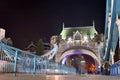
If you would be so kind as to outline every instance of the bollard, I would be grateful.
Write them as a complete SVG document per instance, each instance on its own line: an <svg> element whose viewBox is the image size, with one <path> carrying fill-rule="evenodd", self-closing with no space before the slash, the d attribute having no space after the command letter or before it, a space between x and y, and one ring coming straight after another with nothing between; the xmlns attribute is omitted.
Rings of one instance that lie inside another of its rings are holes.
<svg viewBox="0 0 120 80"><path fill-rule="evenodd" d="M115 65L112 65L111 68L111 74L112 76L115 75Z"/></svg>
<svg viewBox="0 0 120 80"><path fill-rule="evenodd" d="M113 75L113 64L110 68L110 75Z"/></svg>
<svg viewBox="0 0 120 80"><path fill-rule="evenodd" d="M114 65L114 76L116 76L116 65Z"/></svg>
<svg viewBox="0 0 120 80"><path fill-rule="evenodd" d="M116 70L116 76L118 76L118 64L116 64L116 68L117 72Z"/></svg>
<svg viewBox="0 0 120 80"><path fill-rule="evenodd" d="M112 69L112 75L114 75L115 69L114 65L111 66L113 66Z"/></svg>
<svg viewBox="0 0 120 80"><path fill-rule="evenodd" d="M120 77L120 63L118 66L118 74Z"/></svg>

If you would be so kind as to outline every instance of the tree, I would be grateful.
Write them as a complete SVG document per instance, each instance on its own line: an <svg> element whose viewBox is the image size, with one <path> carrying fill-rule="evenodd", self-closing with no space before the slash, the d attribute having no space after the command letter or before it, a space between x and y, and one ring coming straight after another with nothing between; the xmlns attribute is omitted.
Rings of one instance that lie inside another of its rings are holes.
<svg viewBox="0 0 120 80"><path fill-rule="evenodd" d="M43 54L44 54L44 45L42 39L39 39L39 40L36 45L36 55L40 55L39 56Z"/></svg>

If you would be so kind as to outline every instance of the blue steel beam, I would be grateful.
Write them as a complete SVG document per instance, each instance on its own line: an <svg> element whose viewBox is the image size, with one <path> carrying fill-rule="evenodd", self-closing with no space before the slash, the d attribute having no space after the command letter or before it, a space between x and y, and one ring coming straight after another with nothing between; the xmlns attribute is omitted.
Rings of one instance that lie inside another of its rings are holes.
<svg viewBox="0 0 120 80"><path fill-rule="evenodd" d="M116 13L118 13L119 18L120 16L120 0L117 0L116 7L117 5Z"/></svg>
<svg viewBox="0 0 120 80"><path fill-rule="evenodd" d="M118 0L114 0L113 8L112 15L111 25L110 30L110 34L109 32L110 37L108 41L108 46L106 54L107 54L106 57L105 61L106 60L109 61L110 55L110 50L112 46L111 44L112 42L112 37L114 26L116 19L116 1Z"/></svg>
<svg viewBox="0 0 120 80"><path fill-rule="evenodd" d="M27 52L27 51L24 51L17 48L10 46L4 44L4 43L0 42L0 45L2 49L8 51L9 54L15 57L15 53L17 49L18 52L21 52L32 56L34 56L35 54L32 54L33 53ZM21 57L21 56L18 56L18 57ZM40 57L39 55L38 57ZM36 56L37 56L37 55Z"/></svg>
<svg viewBox="0 0 120 80"><path fill-rule="evenodd" d="M119 34L118 36L118 28L116 24L116 15L118 14L119 17L120 15L120 0L112 0L114 1L113 6L112 12L111 10L110 12L111 8L112 4L111 6L111 0L106 0L106 18L105 22L106 20L105 25L105 29L104 44L104 50L106 46L106 40L108 35L107 34L111 35L110 36L108 42L108 47L106 52L105 53L105 61L109 61L111 59L110 52L111 48L114 52L116 49L116 48ZM108 26L108 16L109 12L113 13L111 15L111 20L110 33L107 32Z"/></svg>
<svg viewBox="0 0 120 80"><path fill-rule="evenodd" d="M105 22L105 26L104 39L104 54L103 55L107 54L106 53L105 49L106 47L106 41L108 37L108 33L107 35L108 31L108 23L109 11L109 5L108 7L109 3L108 1L110 0L106 0L106 13Z"/></svg>

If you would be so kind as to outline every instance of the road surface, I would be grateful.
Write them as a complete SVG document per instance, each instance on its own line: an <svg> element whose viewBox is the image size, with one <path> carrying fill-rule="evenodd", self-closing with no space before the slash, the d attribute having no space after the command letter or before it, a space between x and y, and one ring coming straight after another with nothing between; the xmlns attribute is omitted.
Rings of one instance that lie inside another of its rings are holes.
<svg viewBox="0 0 120 80"><path fill-rule="evenodd" d="M17 74L15 78L13 73L10 74L0 73L0 80L120 80L120 76L110 76L96 75L49 75L35 74L37 75L31 74Z"/></svg>

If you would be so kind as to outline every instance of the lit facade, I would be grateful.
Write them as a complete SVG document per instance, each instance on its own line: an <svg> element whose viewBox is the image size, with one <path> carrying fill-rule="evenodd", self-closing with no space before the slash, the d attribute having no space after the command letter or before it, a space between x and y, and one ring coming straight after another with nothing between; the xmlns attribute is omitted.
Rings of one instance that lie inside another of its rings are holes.
<svg viewBox="0 0 120 80"><path fill-rule="evenodd" d="M60 61L63 64L69 65L70 66L71 65L75 67L79 67L74 65L78 65L77 64L77 62L75 60L73 63L75 63L76 62L76 64L72 65L72 62L71 62L70 62L73 58L74 56L76 59L76 56L80 56L84 57L86 63L88 63L90 64L85 66L88 68L92 67L89 65L94 64L95 67L98 72L99 70L99 66L101 66L101 54L103 46L104 45L101 46L102 43L103 45L103 41L104 40L100 40L102 36L103 39L103 35L102 35L98 35L98 34L95 28L95 24L93 20L93 24L92 26L88 26L74 27L69 27L65 26L64 22L63 24L63 28L60 34L60 38L61 38L59 41L59 49L56 55L55 56L55 61L59 63ZM87 58L88 56L91 61L91 63ZM100 45L97 43L100 42ZM78 58L82 59L79 57L78 57ZM79 65L80 65L82 64L78 64Z"/></svg>
<svg viewBox="0 0 120 80"><path fill-rule="evenodd" d="M95 34L98 34L96 30L95 29L95 24L93 20L93 25L92 26L88 26L74 27L68 27L64 25L64 22L63 24L63 28L60 34L62 39L65 40L69 38L70 37L74 39L75 39L75 35L76 36L78 36L79 33L81 40L92 39L94 38ZM77 40L78 37L76 37Z"/></svg>
<svg viewBox="0 0 120 80"><path fill-rule="evenodd" d="M1 28L0 29L0 42L4 37L5 39L5 29Z"/></svg>

